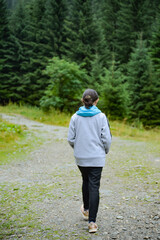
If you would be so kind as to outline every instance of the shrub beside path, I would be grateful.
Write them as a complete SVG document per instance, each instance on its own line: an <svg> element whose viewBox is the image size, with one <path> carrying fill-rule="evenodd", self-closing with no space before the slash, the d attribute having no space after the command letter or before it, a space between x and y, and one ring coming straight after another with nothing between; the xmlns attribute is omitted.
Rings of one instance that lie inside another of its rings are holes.
<svg viewBox="0 0 160 240"><path fill-rule="evenodd" d="M111 149L106 161L106 165L103 171L101 183L100 194L101 198L97 221L99 229L96 234L89 234L86 221L81 217L80 208L82 203L81 194L81 176L74 162L73 152L66 140L68 128L47 125L29 120L21 116L14 115L10 116L2 113L2 117L7 120L19 124L25 124L32 133L43 140L43 143L33 151L24 155L23 159L17 159L6 165L0 166L0 189L1 193L0 200L1 207L0 216L0 239L70 239L87 239L104 240L111 239L130 240L134 239L137 240L150 239L155 240L160 239L160 160L158 143L140 142L113 137Z"/></svg>

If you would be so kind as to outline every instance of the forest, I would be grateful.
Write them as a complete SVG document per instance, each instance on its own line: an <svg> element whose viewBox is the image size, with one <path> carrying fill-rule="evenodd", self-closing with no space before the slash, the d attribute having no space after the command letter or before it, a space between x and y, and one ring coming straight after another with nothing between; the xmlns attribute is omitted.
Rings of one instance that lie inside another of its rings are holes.
<svg viewBox="0 0 160 240"><path fill-rule="evenodd" d="M146 127L155 127L160 125L160 4L159 0L17 0L0 0L0 105L6 105L11 102L24 105L26 104L40 107L43 111L48 111L53 108L65 112L73 113L80 105L80 99L85 88L93 88L98 92L100 99L98 107L111 119L116 120L124 120L132 122L136 125L141 124Z"/></svg>

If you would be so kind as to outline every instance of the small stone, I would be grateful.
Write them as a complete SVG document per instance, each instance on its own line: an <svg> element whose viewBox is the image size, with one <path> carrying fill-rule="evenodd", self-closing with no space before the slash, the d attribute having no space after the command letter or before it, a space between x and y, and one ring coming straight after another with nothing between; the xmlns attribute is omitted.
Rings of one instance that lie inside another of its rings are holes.
<svg viewBox="0 0 160 240"><path fill-rule="evenodd" d="M127 231L127 228L124 228L121 230L126 231Z"/></svg>
<svg viewBox="0 0 160 240"><path fill-rule="evenodd" d="M111 235L111 239L117 239L117 236L115 235Z"/></svg>
<svg viewBox="0 0 160 240"><path fill-rule="evenodd" d="M123 216L117 216L116 218L120 220L123 220L124 219Z"/></svg>

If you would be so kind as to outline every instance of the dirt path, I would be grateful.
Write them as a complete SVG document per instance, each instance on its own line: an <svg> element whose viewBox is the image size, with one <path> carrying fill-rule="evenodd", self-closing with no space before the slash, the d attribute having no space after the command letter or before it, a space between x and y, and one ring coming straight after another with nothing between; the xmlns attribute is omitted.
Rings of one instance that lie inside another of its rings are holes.
<svg viewBox="0 0 160 240"><path fill-rule="evenodd" d="M20 116L8 116L3 114L2 117L12 122L20 124L24 124L33 132L44 139L44 144L29 154L26 158L0 167L1 212L0 217L3 228L0 233L0 239L78 239L88 239L103 240L112 239L129 240L134 239L138 240L145 239L150 239L155 240L160 239L160 158L158 153L159 149L155 144L125 140L118 138L113 138L111 150L107 158L106 165L103 171L100 193L101 197L97 221L100 230L94 235L88 233L87 222L84 221L80 214L81 198L81 179L80 174L75 164L72 150L66 141L68 128L47 125L29 120Z"/></svg>

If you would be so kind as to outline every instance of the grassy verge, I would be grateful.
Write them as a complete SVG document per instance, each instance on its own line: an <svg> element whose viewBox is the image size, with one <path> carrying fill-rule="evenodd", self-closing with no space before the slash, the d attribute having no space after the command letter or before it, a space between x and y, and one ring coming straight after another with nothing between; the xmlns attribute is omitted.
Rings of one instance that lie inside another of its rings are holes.
<svg viewBox="0 0 160 240"><path fill-rule="evenodd" d="M0 106L0 112L11 114L15 113L16 114L20 114L30 119L38 121L44 123L48 124L61 126L68 127L71 116L70 114L61 113L57 111L53 110L48 113L45 113L40 109L36 107L26 106L18 106L15 104L11 104L9 105L4 107ZM136 128L126 124L125 122L114 121L110 121L111 131L113 136L124 137L122 138L137 140L144 141L159 142L160 140L160 129L145 130L143 127Z"/></svg>
<svg viewBox="0 0 160 240"><path fill-rule="evenodd" d="M27 131L27 128L24 126L22 126L15 124L10 123L1 119L0 120L0 165L5 164L16 158L18 159L23 156L23 159L27 152L29 152L36 146L41 142L41 139L34 136L31 132Z"/></svg>
<svg viewBox="0 0 160 240"><path fill-rule="evenodd" d="M15 104L9 104L9 105L4 107L0 106L0 113L13 114L19 114L24 116L30 119L44 123L53 125L62 126L68 127L71 115L69 114L62 113L53 109L53 110L47 113L43 112L40 108L36 107L28 106L19 106Z"/></svg>
<svg viewBox="0 0 160 240"><path fill-rule="evenodd" d="M141 141L159 142L160 140L160 129L158 128L151 129L149 130L144 129L146 128L140 127L134 127L130 125L125 123L126 122L113 121L111 123L110 121L111 129L113 136L121 137L123 138L136 140Z"/></svg>

